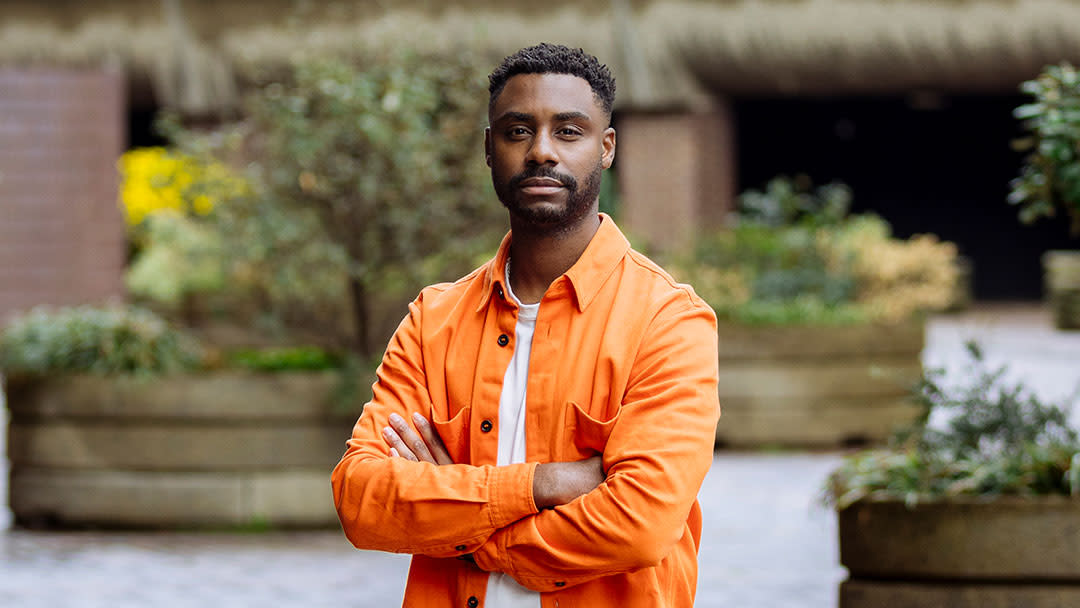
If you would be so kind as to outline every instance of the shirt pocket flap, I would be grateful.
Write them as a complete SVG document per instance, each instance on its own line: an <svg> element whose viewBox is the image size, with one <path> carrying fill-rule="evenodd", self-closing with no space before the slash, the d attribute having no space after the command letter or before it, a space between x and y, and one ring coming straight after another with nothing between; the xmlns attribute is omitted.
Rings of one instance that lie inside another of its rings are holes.
<svg viewBox="0 0 1080 608"><path fill-rule="evenodd" d="M469 436L470 406L466 406L457 412L453 417L446 421L440 420L433 410L429 418L442 441L454 463L467 463L469 451Z"/></svg>
<svg viewBox="0 0 1080 608"><path fill-rule="evenodd" d="M607 420L598 420L589 415L578 403L570 401L570 419L574 426L573 441L578 450L587 456L589 451L602 454L607 443L610 434L618 418L618 414Z"/></svg>

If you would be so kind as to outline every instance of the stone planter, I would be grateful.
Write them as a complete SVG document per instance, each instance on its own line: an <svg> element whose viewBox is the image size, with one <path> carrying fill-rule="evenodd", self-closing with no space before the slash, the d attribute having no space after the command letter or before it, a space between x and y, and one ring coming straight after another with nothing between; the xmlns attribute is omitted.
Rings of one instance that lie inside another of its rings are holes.
<svg viewBox="0 0 1080 608"><path fill-rule="evenodd" d="M222 372L158 378L71 376L9 386L6 394L10 413L8 448L11 471L9 502L17 524L31 526L155 527L162 528L272 526L289 527L318 527L338 525L329 486L329 472L340 457L360 408L335 405L332 395L339 379L331 372L258 374L241 372Z"/></svg>
<svg viewBox="0 0 1080 608"><path fill-rule="evenodd" d="M908 399L909 390L922 374L920 354L924 345L925 324L919 320L899 324L834 327L750 327L722 324L719 329L719 393L722 412L716 435L719 446L748 447L767 445L802 447L824 447L882 441L896 427L912 421L921 410Z"/></svg>
<svg viewBox="0 0 1080 608"><path fill-rule="evenodd" d="M1010 607L1043 608L1080 605L1080 501L1056 496L1032 498L1005 497L990 501L959 499L920 504L910 509L900 502L861 501L839 512L840 559L851 575L840 587L840 608L1005 608Z"/></svg>
<svg viewBox="0 0 1080 608"><path fill-rule="evenodd" d="M1060 329L1080 329L1080 251L1048 251L1043 255L1044 281L1047 298L1051 308L1055 324Z"/></svg>

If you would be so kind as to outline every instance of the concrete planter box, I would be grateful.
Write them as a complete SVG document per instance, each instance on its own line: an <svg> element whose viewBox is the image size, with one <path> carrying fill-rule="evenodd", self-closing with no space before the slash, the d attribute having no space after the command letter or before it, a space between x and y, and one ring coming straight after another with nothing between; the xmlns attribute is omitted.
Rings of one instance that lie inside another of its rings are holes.
<svg viewBox="0 0 1080 608"><path fill-rule="evenodd" d="M338 525L329 487L329 472L340 456L360 409L334 405L332 395L339 379L331 372L299 372L267 374L222 372L157 378L70 376L7 387L9 413L8 448L11 471L9 502L17 524L30 525L173 528L254 526L317 527Z"/></svg>
<svg viewBox="0 0 1080 608"><path fill-rule="evenodd" d="M1060 329L1080 330L1080 250L1076 251L1048 251L1043 255L1044 281L1046 295L1052 311L1055 326Z"/></svg>
<svg viewBox="0 0 1080 608"><path fill-rule="evenodd" d="M910 510L898 501L861 501L839 512L840 559L851 575L840 587L840 608L988 608L1021 606L1025 608L1080 606L1080 501L1055 496L1032 498L1003 497L990 501L959 499L920 504Z"/></svg>
<svg viewBox="0 0 1080 608"><path fill-rule="evenodd" d="M768 445L803 447L822 447L882 441L897 426L913 421L920 409L908 400L909 389L922 375L920 355L925 341L925 323L917 320L898 324L832 327L751 327L722 324L719 329L719 392L722 414L717 430L717 445L740 447Z"/></svg>

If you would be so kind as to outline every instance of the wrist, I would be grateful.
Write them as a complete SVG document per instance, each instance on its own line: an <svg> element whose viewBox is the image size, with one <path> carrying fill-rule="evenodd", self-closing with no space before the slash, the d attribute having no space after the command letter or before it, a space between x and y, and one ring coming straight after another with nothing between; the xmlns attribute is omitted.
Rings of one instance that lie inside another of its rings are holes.
<svg viewBox="0 0 1080 608"><path fill-rule="evenodd" d="M533 497L534 503L538 511L548 508L551 508L561 503L555 495L558 487L557 479L558 467L555 463L539 463L535 469L533 479Z"/></svg>

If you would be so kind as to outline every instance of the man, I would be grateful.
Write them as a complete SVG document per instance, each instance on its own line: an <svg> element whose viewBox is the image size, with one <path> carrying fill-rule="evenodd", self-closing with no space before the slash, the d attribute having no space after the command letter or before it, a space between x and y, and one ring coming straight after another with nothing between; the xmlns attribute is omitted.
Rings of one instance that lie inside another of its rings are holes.
<svg viewBox="0 0 1080 608"><path fill-rule="evenodd" d="M610 217L597 213L601 171L612 166L617 138L610 124L615 85L609 70L585 52L543 43L509 56L490 76L489 126L485 133L485 152L497 195L509 212L511 229L493 260L457 282L426 287L412 304L386 351L374 389L332 478L335 502L346 535L357 547L414 554L404 598L405 606L455 607L692 606L696 587L701 513L695 497L711 462L718 408L715 314L687 287L631 248Z"/></svg>

